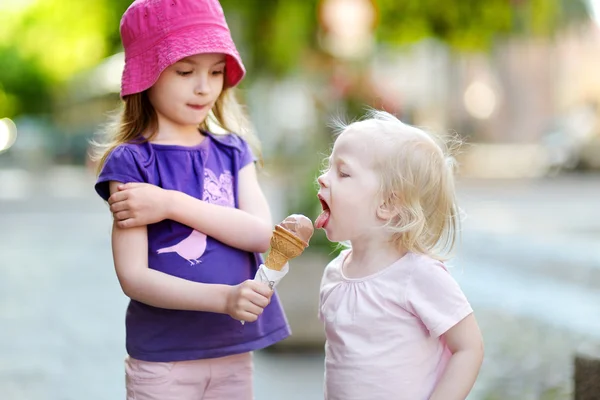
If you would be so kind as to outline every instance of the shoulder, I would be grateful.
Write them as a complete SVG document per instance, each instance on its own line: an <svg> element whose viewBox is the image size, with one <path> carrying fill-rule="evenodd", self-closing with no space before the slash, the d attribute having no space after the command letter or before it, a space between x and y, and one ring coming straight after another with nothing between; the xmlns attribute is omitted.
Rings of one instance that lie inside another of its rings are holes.
<svg viewBox="0 0 600 400"><path fill-rule="evenodd" d="M233 133L218 135L206 132L212 138L212 142L217 149L226 154L234 161L237 168L239 170L256 160L255 156L248 142L238 135Z"/></svg>
<svg viewBox="0 0 600 400"><path fill-rule="evenodd" d="M411 253L409 262L410 264L410 275L414 278L426 278L438 275L450 275L447 266L443 262L424 254Z"/></svg>
<svg viewBox="0 0 600 400"><path fill-rule="evenodd" d="M146 143L125 143L119 145L112 150L107 158L106 163L133 163L142 166L147 166L152 157L151 147L149 143L145 142Z"/></svg>
<svg viewBox="0 0 600 400"><path fill-rule="evenodd" d="M449 271L447 266L442 262L426 255L415 255L411 267L408 283L408 292L409 296L418 297L424 296L433 298L438 297L442 298L455 295L463 296L460 288L457 282Z"/></svg>
<svg viewBox="0 0 600 400"><path fill-rule="evenodd" d="M340 252L338 256L328 263L324 271L322 280L321 285L322 288L330 284L334 283L334 284L342 280L342 276L341 271L343 262L349 253L351 249L347 249Z"/></svg>
<svg viewBox="0 0 600 400"><path fill-rule="evenodd" d="M212 138L217 146L222 146L236 150L240 151L244 151L248 146L247 142L243 138L238 135L234 133L221 134L217 134L206 132L206 134Z"/></svg>
<svg viewBox="0 0 600 400"><path fill-rule="evenodd" d="M151 161L151 153L149 150L149 144L142 143L138 144L126 143L128 144L122 144L114 148L107 157L95 185L96 192L106 201L110 195L109 182L114 181L126 183L131 182L147 182L148 178L147 166Z"/></svg>

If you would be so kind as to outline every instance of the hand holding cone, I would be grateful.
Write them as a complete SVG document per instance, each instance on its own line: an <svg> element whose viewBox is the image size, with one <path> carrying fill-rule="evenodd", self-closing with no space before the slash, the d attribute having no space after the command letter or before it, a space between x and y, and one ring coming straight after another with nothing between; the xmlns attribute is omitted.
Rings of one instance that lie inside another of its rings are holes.
<svg viewBox="0 0 600 400"><path fill-rule="evenodd" d="M288 217L274 228L270 243L270 249L264 264L259 268L254 279L268 284L271 289L287 274L287 269L283 270L289 260L298 256L305 250L314 231L312 221L303 215L295 214ZM240 322L244 325L244 321Z"/></svg>

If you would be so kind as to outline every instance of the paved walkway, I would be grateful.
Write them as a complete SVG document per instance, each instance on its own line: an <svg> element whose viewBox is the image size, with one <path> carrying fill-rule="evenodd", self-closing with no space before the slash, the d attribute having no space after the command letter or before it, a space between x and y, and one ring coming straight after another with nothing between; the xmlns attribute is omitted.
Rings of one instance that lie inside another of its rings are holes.
<svg viewBox="0 0 600 400"><path fill-rule="evenodd" d="M488 399L487 393L494 391L500 399L538 400L545 393L553 393L549 399L569 399L571 358L576 350L600 343L600 285L595 281L599 247L594 245L600 231L600 179L578 177L529 183L495 181L463 182L459 185L463 206L470 213L465 225L463 251L455 263L455 274L476 309L486 341L486 362L471 400ZM32 177L14 172L0 172L0 400L39 400L123 399L123 313L126 302L113 272L109 241L110 217L105 206L91 190L90 178L77 170L61 169L57 175ZM256 399L320 399L322 391L322 354L306 355L261 352L256 355ZM299 318L290 315L297 333L313 312L309 295L317 288L301 286L295 293L285 288L287 297L300 296L310 300L302 307L309 310ZM549 260L561 260L552 266Z"/></svg>

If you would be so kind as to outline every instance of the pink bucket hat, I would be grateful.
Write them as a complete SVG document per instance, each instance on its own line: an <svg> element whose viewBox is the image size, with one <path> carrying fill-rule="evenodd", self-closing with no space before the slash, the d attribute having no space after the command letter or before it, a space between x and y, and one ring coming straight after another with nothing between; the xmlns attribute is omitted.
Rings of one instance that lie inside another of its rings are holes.
<svg viewBox="0 0 600 400"><path fill-rule="evenodd" d="M164 69L185 57L203 53L221 53L226 55L225 86L230 87L237 85L245 75L245 69L231 36L222 8L218 0L136 0L128 7L121 20L120 31L125 53L125 63L121 84L121 97L140 92L150 88L157 80Z"/></svg>

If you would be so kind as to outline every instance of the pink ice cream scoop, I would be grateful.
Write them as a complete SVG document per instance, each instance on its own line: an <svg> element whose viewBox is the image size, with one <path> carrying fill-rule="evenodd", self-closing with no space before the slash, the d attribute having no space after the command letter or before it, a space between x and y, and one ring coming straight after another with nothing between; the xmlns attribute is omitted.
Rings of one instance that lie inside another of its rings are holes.
<svg viewBox="0 0 600 400"><path fill-rule="evenodd" d="M310 219L303 215L299 214L293 214L284 219L279 225L290 232L303 241L308 245L309 241L313 234L314 230L313 225Z"/></svg>

